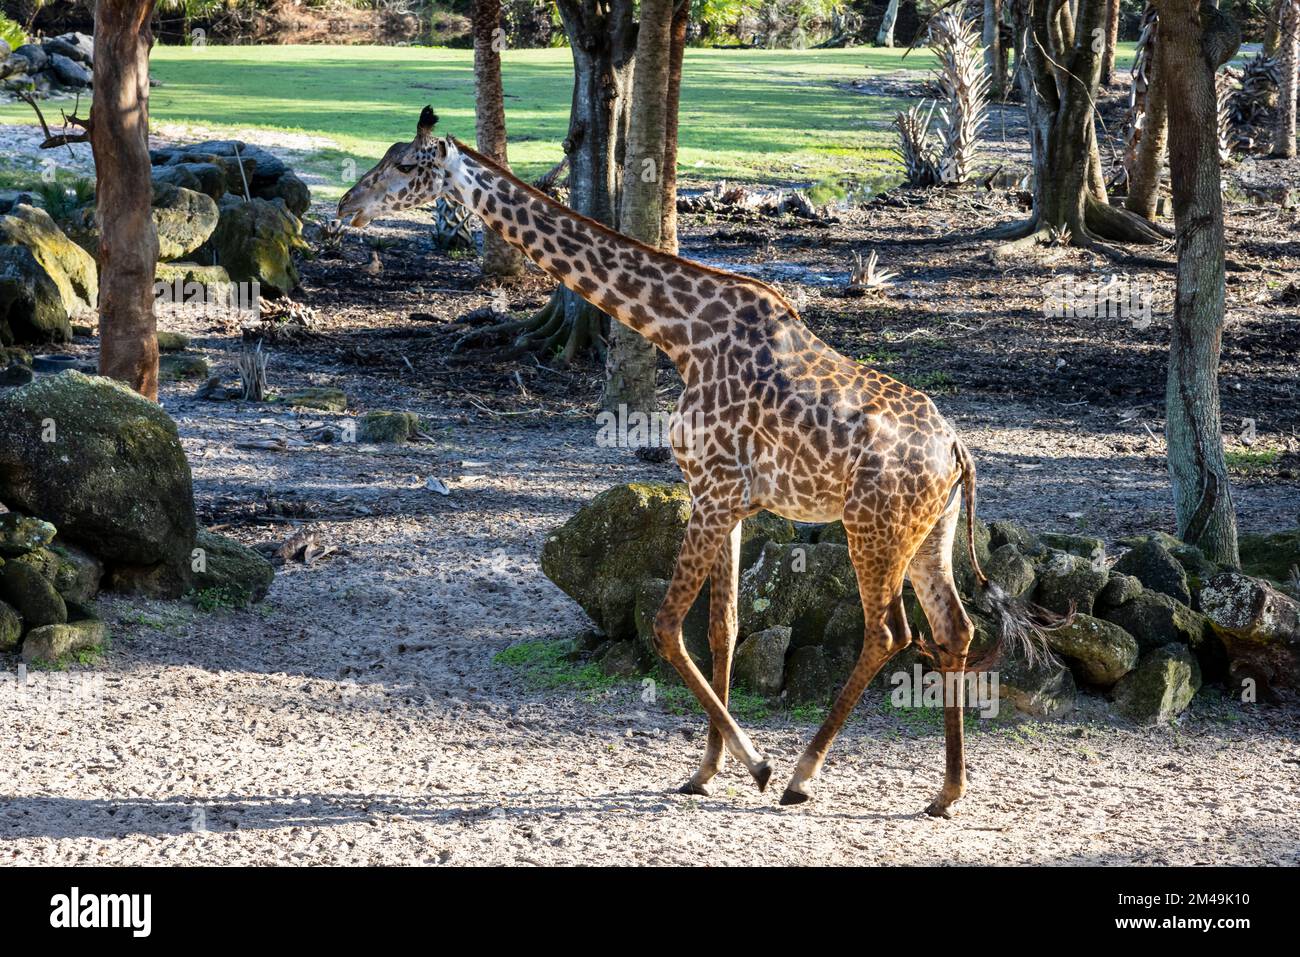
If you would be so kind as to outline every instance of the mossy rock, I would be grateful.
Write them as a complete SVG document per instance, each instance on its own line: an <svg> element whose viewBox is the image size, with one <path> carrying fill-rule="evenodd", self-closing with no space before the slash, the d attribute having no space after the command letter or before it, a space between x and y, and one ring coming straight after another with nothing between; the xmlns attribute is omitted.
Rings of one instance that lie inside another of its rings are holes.
<svg viewBox="0 0 1300 957"><path fill-rule="evenodd" d="M215 589L228 598L232 604L243 606L264 599L274 579L274 566L257 552L228 537L201 528L197 533L195 547L203 553L196 555L191 565L193 572L193 588L200 591Z"/></svg>
<svg viewBox="0 0 1300 957"><path fill-rule="evenodd" d="M57 540L49 549L58 558L58 567L54 581L55 586L68 604L87 604L95 598L99 591L104 573L104 565L98 558L86 550L71 544Z"/></svg>
<svg viewBox="0 0 1300 957"><path fill-rule="evenodd" d="M207 241L217 227L219 216L218 206L214 198L198 190L185 188L168 183L154 181L151 211L159 242L159 258L164 261L177 259L195 252Z"/></svg>
<svg viewBox="0 0 1300 957"><path fill-rule="evenodd" d="M1186 569L1162 544L1153 540L1145 540L1124 554L1114 566L1114 571L1136 577L1145 587L1169 596L1184 604L1190 605L1192 597Z"/></svg>
<svg viewBox="0 0 1300 957"><path fill-rule="evenodd" d="M298 287L300 281L293 254L310 248L302 237L301 224L280 199L273 202L254 197L248 201L226 195L220 203L219 221L206 246L211 264L224 266L233 282L258 282L262 294L272 297L288 295Z"/></svg>
<svg viewBox="0 0 1300 957"><path fill-rule="evenodd" d="M374 411L363 414L356 422L356 441L362 443L386 444L404 442L421 429L419 417L413 413L388 411Z"/></svg>
<svg viewBox="0 0 1300 957"><path fill-rule="evenodd" d="M0 246L0 344L23 343L34 344L70 342L73 337L67 309L63 302L57 285L41 265L31 250L23 246Z"/></svg>
<svg viewBox="0 0 1300 957"><path fill-rule="evenodd" d="M785 670L785 658L791 641L791 628L778 626L751 635L742 640L735 652L733 675L737 686L765 696L775 696L783 689Z"/></svg>
<svg viewBox="0 0 1300 957"><path fill-rule="evenodd" d="M300 218L309 211L311 203L311 193L306 183L293 172L287 170L272 183L256 187L253 192L255 196L272 201L278 199L282 200L290 211Z"/></svg>
<svg viewBox="0 0 1300 957"><path fill-rule="evenodd" d="M70 371L41 377L29 385L0 393L0 420L8 426L0 432L0 500L12 508L50 520L68 541L80 544L105 561L144 565L165 561L187 562L196 532L191 473L174 422L161 408L115 380Z"/></svg>
<svg viewBox="0 0 1300 957"><path fill-rule="evenodd" d="M828 703L833 695L837 693L841 684L836 682L832 667L828 662L822 648L815 646L806 646L792 650L785 664L785 685L782 697L786 704L794 706L810 704L820 705Z"/></svg>
<svg viewBox="0 0 1300 957"><path fill-rule="evenodd" d="M1098 595L1094 605L1094 610L1100 617L1104 617L1104 613L1110 609L1117 607L1139 597L1145 589L1142 582L1134 576L1118 573L1112 570L1110 574L1106 585Z"/></svg>
<svg viewBox="0 0 1300 957"><path fill-rule="evenodd" d="M6 602L0 600L0 652L6 652L14 650L18 646L23 630L23 622L21 614L14 608Z"/></svg>
<svg viewBox="0 0 1300 957"><path fill-rule="evenodd" d="M638 590L651 579L668 580L672 576L692 504L686 484L638 483L616 486L599 494L545 540L541 558L543 573L575 600L612 640L624 640L637 635L636 610ZM757 543L768 541L773 534L793 537L793 528L783 520L756 516L741 523L742 556Z"/></svg>
<svg viewBox="0 0 1300 957"><path fill-rule="evenodd" d="M72 654L102 646L107 638L107 630L103 621L89 618L79 620L33 628L26 634L22 646L22 659L27 662L40 661L54 663Z"/></svg>
<svg viewBox="0 0 1300 957"><path fill-rule="evenodd" d="M0 246L26 246L56 286L66 313L74 316L83 311L93 311L98 301L98 273L94 258L69 238L43 209L19 204L0 219Z"/></svg>
<svg viewBox="0 0 1300 957"><path fill-rule="evenodd" d="M1201 673L1196 658L1186 646L1174 642L1151 650L1144 655L1134 670L1117 684L1114 690L1114 703L1117 711L1134 722L1142 724L1159 724L1171 721L1185 710L1201 685Z"/></svg>
<svg viewBox="0 0 1300 957"><path fill-rule="evenodd" d="M349 402L348 396L340 389L329 387L306 387L276 397L274 401L281 402L294 407L307 408L330 412L345 412Z"/></svg>
<svg viewBox="0 0 1300 957"><path fill-rule="evenodd" d="M0 556L13 557L19 556L49 544L53 539L57 531L55 526L43 520L13 512L0 514Z"/></svg>
<svg viewBox="0 0 1300 957"><path fill-rule="evenodd" d="M155 283L162 283L174 288L178 281L181 285L182 299L185 298L185 285L190 284L210 290L214 288L225 288L231 284L231 279L224 267L202 265L191 262L159 262L155 268Z"/></svg>
<svg viewBox="0 0 1300 957"><path fill-rule="evenodd" d="M832 613L840 600L857 598L856 576L846 546L830 543L805 544L799 543L782 544L770 541L764 544L755 564L742 573L738 601L740 633L749 634L779 625L794 626L796 645L819 642Z"/></svg>
<svg viewBox="0 0 1300 957"><path fill-rule="evenodd" d="M0 599L15 609L20 615L28 628L65 622L68 616L66 604L50 579L31 563L13 560L0 567Z"/></svg>
<svg viewBox="0 0 1300 957"><path fill-rule="evenodd" d="M179 162L174 164L154 167L152 177L155 184L167 184L188 189L205 194L214 201L220 200L228 191L227 168L214 162Z"/></svg>
<svg viewBox="0 0 1300 957"><path fill-rule="evenodd" d="M1300 568L1300 530L1270 534L1243 533L1239 537L1239 550L1242 572L1248 575L1266 578L1276 583L1284 583L1290 579L1293 568Z"/></svg>
<svg viewBox="0 0 1300 957"><path fill-rule="evenodd" d="M643 673L645 669L637 642L629 640L609 642L597 660L597 666L603 675L610 677L633 677Z"/></svg>
<svg viewBox="0 0 1300 957"><path fill-rule="evenodd" d="M966 517L964 512L959 519L954 540L952 559L954 579L958 589L964 595L973 595L976 589L977 581L971 561ZM981 568L987 565L991 557L990 547L991 535L988 527L977 518L974 522L976 553Z"/></svg>
<svg viewBox="0 0 1300 957"><path fill-rule="evenodd" d="M1033 601L1046 608L1060 614L1065 614L1072 610L1091 615L1097 598L1108 582L1109 570L1103 565L1096 565L1089 559L1066 551L1051 551L1040 561Z"/></svg>
<svg viewBox="0 0 1300 957"><path fill-rule="evenodd" d="M1087 683L1100 687L1111 687L1136 666L1139 656L1137 640L1116 624L1084 614L1077 614L1067 623L1046 632L1048 642L1055 651L1076 664L1079 672Z"/></svg>
<svg viewBox="0 0 1300 957"><path fill-rule="evenodd" d="M989 579L998 585L1010 596L1017 597L1030 593L1035 585L1037 573L1034 565L1020 550L1018 545L1008 542L995 549L991 554L984 570Z"/></svg>
<svg viewBox="0 0 1300 957"><path fill-rule="evenodd" d="M206 378L209 374L209 366L205 358L199 355L191 353L168 353L160 356L159 367L159 381L175 381L199 379Z"/></svg>
<svg viewBox="0 0 1300 957"><path fill-rule="evenodd" d="M677 672L660 657L656 644L653 625L670 583L664 579L648 579L640 584L634 597L635 634L645 660L661 664L660 672L671 681L678 678ZM688 654L706 676L712 676L712 655L708 637L709 619L709 587L706 583L687 615L682 627L683 641Z"/></svg>
<svg viewBox="0 0 1300 957"><path fill-rule="evenodd" d="M1005 520L998 520L988 524L990 537L989 548L994 551L1007 545L1013 545L1023 555L1033 555L1041 553L1043 546L1038 536L1017 523Z"/></svg>
<svg viewBox="0 0 1300 957"><path fill-rule="evenodd" d="M182 352L189 346L189 340L187 336L181 333L159 330L157 334L157 340L159 351L164 354Z"/></svg>
<svg viewBox="0 0 1300 957"><path fill-rule="evenodd" d="M1076 707L1077 687L1070 669L1052 660L1037 661L1031 664L1019 657L1009 656L1000 667L998 674L998 700L1009 702L1017 711L1039 718L1053 718L1062 716Z"/></svg>
<svg viewBox="0 0 1300 957"><path fill-rule="evenodd" d="M1068 553L1084 559L1099 569L1105 565L1105 546L1101 539L1085 535L1062 533L1044 533L1038 537L1042 544L1051 549Z"/></svg>

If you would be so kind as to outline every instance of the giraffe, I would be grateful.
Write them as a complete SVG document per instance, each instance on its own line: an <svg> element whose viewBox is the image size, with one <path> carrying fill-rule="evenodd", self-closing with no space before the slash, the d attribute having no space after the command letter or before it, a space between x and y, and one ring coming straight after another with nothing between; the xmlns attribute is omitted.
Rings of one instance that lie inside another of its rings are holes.
<svg viewBox="0 0 1300 957"><path fill-rule="evenodd" d="M965 445L926 395L839 354L815 336L779 292L757 280L693 263L632 240L557 203L452 136L434 136L436 114L425 106L413 142L397 144L340 199L338 219L359 228L385 212L417 207L449 194L560 282L664 351L685 383L670 425L674 455L690 489L693 506L670 585L652 626L658 652L673 666L707 713L711 725L701 763L681 791L704 795L729 753L743 763L762 792L774 769L728 712L730 669L736 638L741 520L764 509L801 522L843 521L865 619L864 643L850 676L795 768L780 804L807 802L832 742L875 673L913 639L901 601L904 579L909 577L933 635L923 644L942 672L964 673L973 629L953 581L952 555L961 504L966 505L970 557L984 601L1009 623L1001 637L1040 639L1042 633L1013 626L1031 620L985 577L974 551L975 467ZM945 681L945 780L926 813L947 818L966 789L963 737L963 681ZM708 638L714 664L708 681L685 651L681 625L706 579L711 583Z"/></svg>

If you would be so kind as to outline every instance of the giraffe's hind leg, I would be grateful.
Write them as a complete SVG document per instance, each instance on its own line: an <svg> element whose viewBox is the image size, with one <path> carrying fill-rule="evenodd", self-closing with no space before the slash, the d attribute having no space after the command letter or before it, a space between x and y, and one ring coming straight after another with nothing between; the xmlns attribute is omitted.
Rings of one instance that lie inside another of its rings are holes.
<svg viewBox="0 0 1300 957"><path fill-rule="evenodd" d="M709 640L712 661L712 688L724 707L728 705L731 667L738 626L736 601L738 589L741 525L737 522L721 546L710 575ZM726 758L722 729L711 720L705 753L699 768L688 782L680 789L682 793L702 795L709 794L707 784L721 769Z"/></svg>
<svg viewBox="0 0 1300 957"><path fill-rule="evenodd" d="M712 726L718 728L725 748L745 764L761 791L765 789L772 773L772 764L762 757L728 712L726 706L706 681L686 651L682 637L682 624L704 581L738 520L738 514L732 507L697 499L686 532L675 569L662 605L654 621L654 633L659 652L675 668L708 715Z"/></svg>
<svg viewBox="0 0 1300 957"><path fill-rule="evenodd" d="M966 787L963 730L966 658L973 635L973 627L963 608L953 577L951 555L959 511L956 502L940 519L923 543L909 566L909 577L930 626L938 659L937 664L944 677L945 773L943 788L926 810L931 816L952 817L952 806L964 795Z"/></svg>
<svg viewBox="0 0 1300 957"><path fill-rule="evenodd" d="M901 605L901 589L906 556L877 554L873 551L865 531L846 512L845 525L851 558L857 575L865 622L863 645L857 662L847 682L836 699L827 717L798 762L795 772L780 801L782 805L800 804L812 798L810 783L819 771L834 738L857 703L866 687L882 666L911 640Z"/></svg>

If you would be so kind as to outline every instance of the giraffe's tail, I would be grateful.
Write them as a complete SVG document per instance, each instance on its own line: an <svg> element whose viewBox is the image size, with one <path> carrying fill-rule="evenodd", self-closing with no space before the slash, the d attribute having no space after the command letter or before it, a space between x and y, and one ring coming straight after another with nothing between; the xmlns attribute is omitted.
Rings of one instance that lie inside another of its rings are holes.
<svg viewBox="0 0 1300 957"><path fill-rule="evenodd" d="M1060 615L1024 599L1009 595L996 583L990 580L980 566L977 553L975 530L976 502L976 473L973 459L962 440L955 439L955 454L962 473L961 478L967 530L967 547L976 582L975 605L992 616L996 629L996 636L993 645L967 664L967 671L986 671L1001 662L1008 651L1031 667L1057 662L1046 633L1067 624L1075 618L1073 606L1066 615Z"/></svg>

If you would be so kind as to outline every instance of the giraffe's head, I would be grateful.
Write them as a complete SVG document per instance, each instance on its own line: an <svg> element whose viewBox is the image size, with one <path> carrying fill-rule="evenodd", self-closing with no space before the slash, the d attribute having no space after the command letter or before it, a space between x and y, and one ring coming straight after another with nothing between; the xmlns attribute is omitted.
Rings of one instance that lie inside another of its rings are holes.
<svg viewBox="0 0 1300 957"><path fill-rule="evenodd" d="M445 190L448 159L458 153L451 137L435 137L433 131L439 118L428 105L420 112L415 139L410 142L400 142L392 145L378 164L360 178L338 203L338 218L342 223L361 228L384 213L431 204Z"/></svg>

